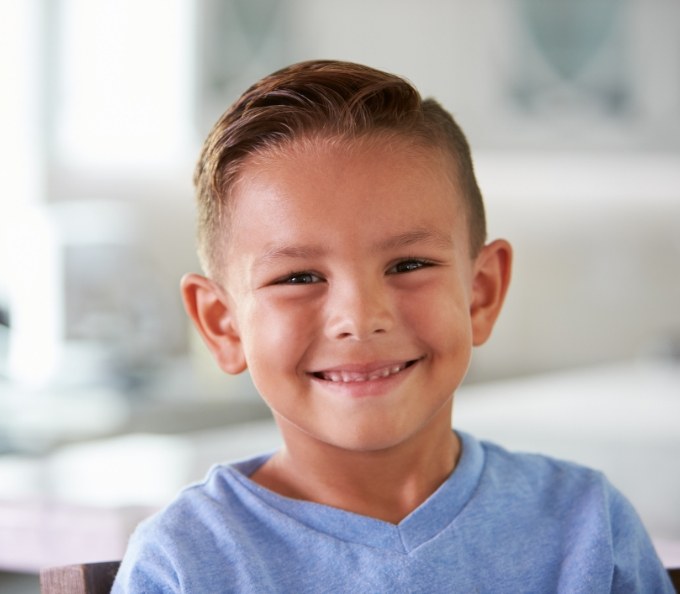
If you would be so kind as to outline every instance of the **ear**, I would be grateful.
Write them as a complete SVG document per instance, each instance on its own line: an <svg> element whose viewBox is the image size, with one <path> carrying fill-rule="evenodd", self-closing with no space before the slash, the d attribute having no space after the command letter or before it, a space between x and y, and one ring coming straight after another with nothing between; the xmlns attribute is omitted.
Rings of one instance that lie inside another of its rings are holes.
<svg viewBox="0 0 680 594"><path fill-rule="evenodd" d="M238 374L245 370L247 366L238 329L235 320L233 306L227 293L219 284L203 276L196 274L186 274L181 281L181 291L185 308L189 316L222 370L231 374Z"/></svg>
<svg viewBox="0 0 680 594"><path fill-rule="evenodd" d="M473 345L478 346L484 343L489 337L498 316L501 310L510 281L512 262L512 248L506 240L496 240L482 248L474 263L474 273L470 311L472 323Z"/></svg>

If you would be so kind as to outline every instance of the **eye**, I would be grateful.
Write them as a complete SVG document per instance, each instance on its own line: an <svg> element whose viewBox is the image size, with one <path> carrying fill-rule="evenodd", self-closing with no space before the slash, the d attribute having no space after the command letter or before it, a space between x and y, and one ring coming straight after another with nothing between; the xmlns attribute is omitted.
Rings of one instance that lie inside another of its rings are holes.
<svg viewBox="0 0 680 594"><path fill-rule="evenodd" d="M294 272L276 281L275 284L284 285L295 285L312 284L322 282L322 279L316 274L309 272Z"/></svg>
<svg viewBox="0 0 680 594"><path fill-rule="evenodd" d="M388 274L401 274L410 272L431 266L434 264L429 261L417 258L409 258L398 262L388 269Z"/></svg>

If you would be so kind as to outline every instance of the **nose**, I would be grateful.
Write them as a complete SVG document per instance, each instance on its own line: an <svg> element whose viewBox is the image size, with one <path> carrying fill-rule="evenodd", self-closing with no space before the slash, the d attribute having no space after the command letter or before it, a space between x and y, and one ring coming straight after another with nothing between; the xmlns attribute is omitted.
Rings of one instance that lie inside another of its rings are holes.
<svg viewBox="0 0 680 594"><path fill-rule="evenodd" d="M332 339L344 339L367 340L376 335L389 332L394 325L395 316L390 296L386 288L378 282L354 282L333 287L329 293L327 303L327 315L326 332L328 337Z"/></svg>

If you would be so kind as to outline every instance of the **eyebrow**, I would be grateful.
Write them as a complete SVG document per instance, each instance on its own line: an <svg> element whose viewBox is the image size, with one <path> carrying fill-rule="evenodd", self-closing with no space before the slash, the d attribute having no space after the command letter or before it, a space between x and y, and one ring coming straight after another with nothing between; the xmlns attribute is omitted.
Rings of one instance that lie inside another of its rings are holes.
<svg viewBox="0 0 680 594"><path fill-rule="evenodd" d="M420 228L396 235L378 243L376 246L378 250L385 251L406 247L420 243L431 244L445 249L453 247L453 238L446 234L436 230Z"/></svg>
<svg viewBox="0 0 680 594"><path fill-rule="evenodd" d="M267 250L262 256L257 259L257 264L264 264L283 259L301 259L319 257L326 253L326 249L321 246L316 246L293 245L289 246L274 246Z"/></svg>

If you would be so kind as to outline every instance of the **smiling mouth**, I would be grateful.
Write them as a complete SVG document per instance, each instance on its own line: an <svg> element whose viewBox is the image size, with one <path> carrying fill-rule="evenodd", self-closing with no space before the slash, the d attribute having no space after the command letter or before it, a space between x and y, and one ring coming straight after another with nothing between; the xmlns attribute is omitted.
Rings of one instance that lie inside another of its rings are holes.
<svg viewBox="0 0 680 594"><path fill-rule="evenodd" d="M329 370L310 373L312 376L325 381L346 383L355 382L363 382L379 380L395 375L412 366L420 360L416 359L401 363L388 365L379 368L366 373L341 369Z"/></svg>

